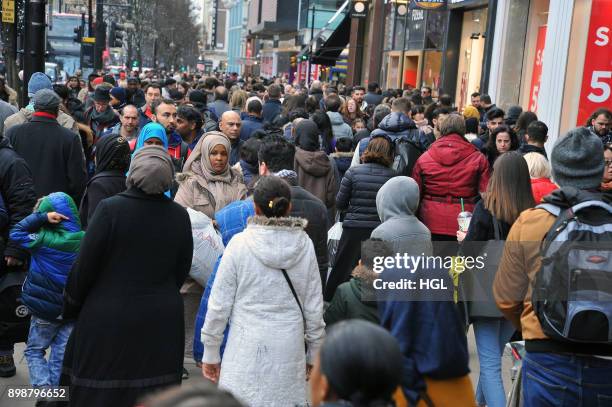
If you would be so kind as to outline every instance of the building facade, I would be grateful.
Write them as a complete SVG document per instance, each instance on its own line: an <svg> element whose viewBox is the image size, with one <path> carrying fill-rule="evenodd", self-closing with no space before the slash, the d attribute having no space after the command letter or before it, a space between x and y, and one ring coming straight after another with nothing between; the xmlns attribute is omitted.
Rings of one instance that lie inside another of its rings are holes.
<svg viewBox="0 0 612 407"><path fill-rule="evenodd" d="M249 72L267 78L275 76L284 76L291 78L294 72L290 59L300 50L297 44L298 29L298 18L299 0L251 0L248 5L247 36L247 47L245 51L247 61L253 60Z"/></svg>
<svg viewBox="0 0 612 407"><path fill-rule="evenodd" d="M612 0L498 0L495 40L488 91L500 107L506 108L512 105L520 105L525 110L532 110L549 126L549 139L545 147L550 150L556 140L572 128L585 125L591 113L602 106L612 110L612 69L610 63L612 56L611 32L612 26L609 17L612 12Z"/></svg>
<svg viewBox="0 0 612 407"><path fill-rule="evenodd" d="M228 59L228 72L235 72L240 74L244 73L246 53L247 20L248 2L243 0L225 0L225 5L229 11L228 38L228 45L227 49Z"/></svg>

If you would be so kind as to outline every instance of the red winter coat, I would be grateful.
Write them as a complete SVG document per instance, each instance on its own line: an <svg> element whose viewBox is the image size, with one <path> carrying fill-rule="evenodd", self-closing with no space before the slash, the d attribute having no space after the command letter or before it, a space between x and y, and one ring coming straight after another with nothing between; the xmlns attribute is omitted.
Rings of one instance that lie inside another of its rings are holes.
<svg viewBox="0 0 612 407"><path fill-rule="evenodd" d="M481 192L486 191L490 173L489 165L485 156L473 145L458 134L451 134L435 141L431 146L417 161L413 170L413 177L420 187L421 201L419 212L419 217L430 230L432 234L455 236L458 229L457 217L461 210L460 198L464 199L465 210L472 212Z"/></svg>
<svg viewBox="0 0 612 407"><path fill-rule="evenodd" d="M531 179L531 183L532 191L534 198L536 204L540 204L542 202L542 198L547 195L560 188L555 184L548 178L539 178L537 179Z"/></svg>

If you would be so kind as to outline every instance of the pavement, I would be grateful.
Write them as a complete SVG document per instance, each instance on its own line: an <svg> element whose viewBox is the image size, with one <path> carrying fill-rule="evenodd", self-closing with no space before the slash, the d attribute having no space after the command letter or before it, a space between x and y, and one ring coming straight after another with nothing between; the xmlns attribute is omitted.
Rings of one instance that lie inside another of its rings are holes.
<svg viewBox="0 0 612 407"><path fill-rule="evenodd" d="M15 352L15 361L17 369L17 375L11 378L0 378L0 406L5 407L34 407L36 400L23 400L9 399L6 394L6 390L12 386L29 386L29 377L27 363L23 354L25 344L17 344ZM468 345L470 353L470 376L475 390L477 384L479 372L478 358L472 328L468 333ZM510 374L512 363L511 355L505 354L502 360L502 374L506 393L509 391L511 384ZM191 377L182 383L196 383L204 380L200 369L196 367L195 362L186 359L184 365L189 372Z"/></svg>

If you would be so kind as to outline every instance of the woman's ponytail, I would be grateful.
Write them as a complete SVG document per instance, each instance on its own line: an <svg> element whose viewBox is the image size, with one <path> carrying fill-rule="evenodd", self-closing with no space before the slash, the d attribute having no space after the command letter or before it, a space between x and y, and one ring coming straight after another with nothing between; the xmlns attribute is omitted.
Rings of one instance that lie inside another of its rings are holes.
<svg viewBox="0 0 612 407"><path fill-rule="evenodd" d="M291 203L291 190L287 182L280 178L275 176L267 176L259 179L255 186L253 197L254 201L265 217L283 217L288 215Z"/></svg>

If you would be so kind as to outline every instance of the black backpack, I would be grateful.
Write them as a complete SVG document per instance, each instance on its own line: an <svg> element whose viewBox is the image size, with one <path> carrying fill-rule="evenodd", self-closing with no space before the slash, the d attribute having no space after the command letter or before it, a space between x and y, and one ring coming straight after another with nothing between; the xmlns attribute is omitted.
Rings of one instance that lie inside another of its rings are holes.
<svg viewBox="0 0 612 407"><path fill-rule="evenodd" d="M415 142L404 137L400 137L394 141L394 160L391 168L399 175L411 177L413 168L416 162L423 152L419 146Z"/></svg>
<svg viewBox="0 0 612 407"><path fill-rule="evenodd" d="M536 276L532 296L533 307L544 332L550 338L567 343L612 344L612 206L590 194L583 195L580 200L573 201L570 208L564 209L549 203L536 206L558 217L546 235L541 245L542 266ZM572 188L564 188L563 192L580 197L581 192Z"/></svg>

